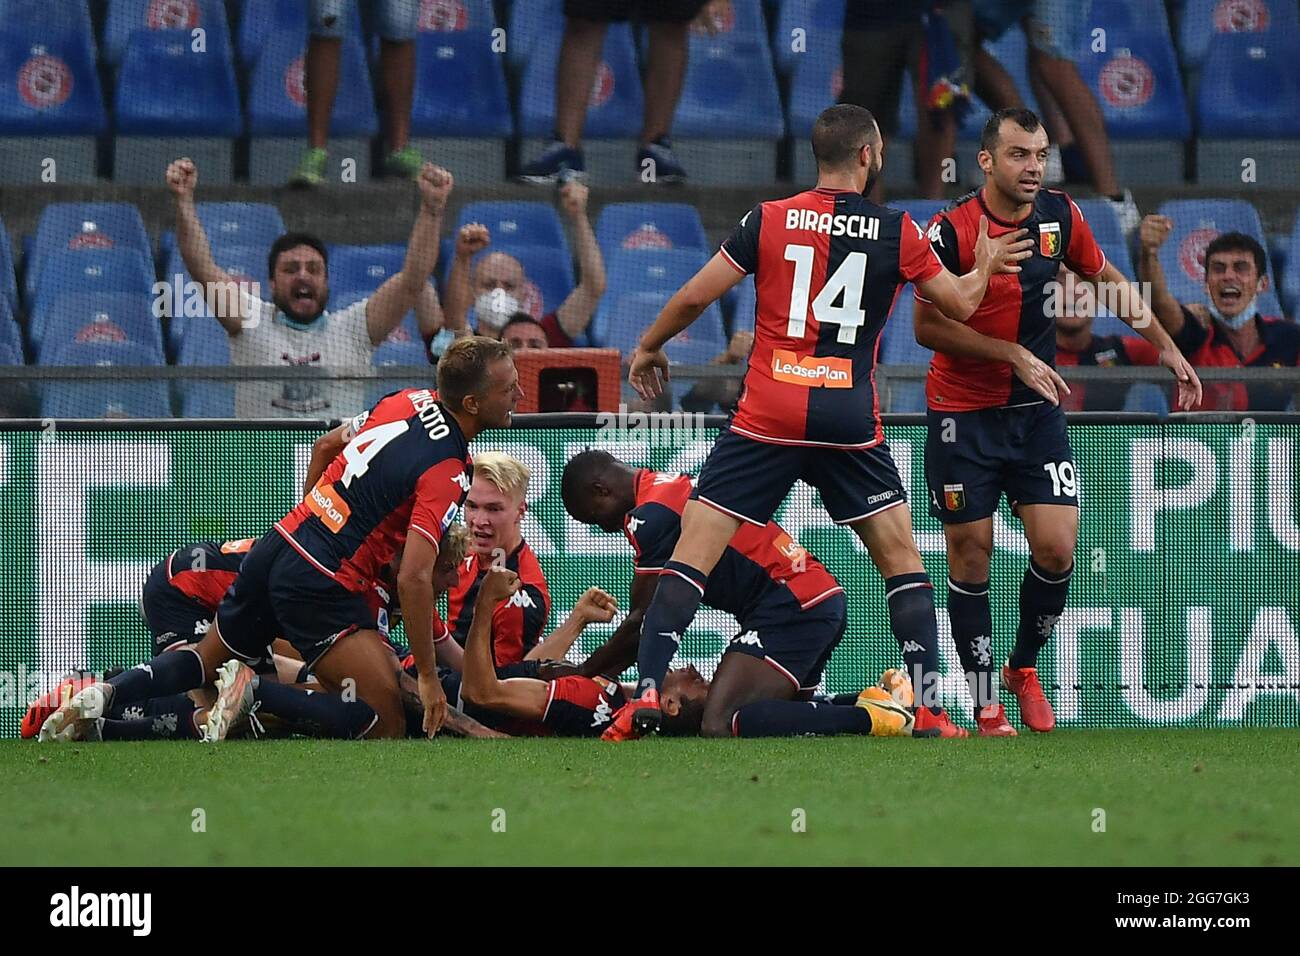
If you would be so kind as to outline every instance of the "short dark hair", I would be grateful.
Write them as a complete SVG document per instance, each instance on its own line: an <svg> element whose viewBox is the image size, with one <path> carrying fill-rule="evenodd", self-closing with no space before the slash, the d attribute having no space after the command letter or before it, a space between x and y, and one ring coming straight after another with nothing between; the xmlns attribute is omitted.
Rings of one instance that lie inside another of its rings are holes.
<svg viewBox="0 0 1300 956"><path fill-rule="evenodd" d="M1228 232L1217 235L1207 246L1205 250L1205 262L1208 276L1208 263L1211 255L1218 253L1246 251L1252 253L1255 263L1258 277L1265 277L1267 270L1267 259L1266 252L1257 240L1250 236L1239 232Z"/></svg>
<svg viewBox="0 0 1300 956"><path fill-rule="evenodd" d="M587 487L596 479L602 476L618 462L608 451L588 449L571 458L564 466L561 481L561 495L564 506L570 513Z"/></svg>
<svg viewBox="0 0 1300 956"><path fill-rule="evenodd" d="M298 246L307 246L318 252L324 261L327 272L328 270L328 255L325 244L316 236L305 232L289 232L279 237L272 243L268 256L268 277L274 277L279 256L284 252Z"/></svg>
<svg viewBox="0 0 1300 956"><path fill-rule="evenodd" d="M504 342L481 336L470 336L456 341L444 352L437 365L437 389L440 400L453 411L461 411L465 397L482 393L487 384L489 365L501 359L510 359L512 353Z"/></svg>
<svg viewBox="0 0 1300 956"><path fill-rule="evenodd" d="M690 737L699 736L701 730L706 698L702 695L698 697L681 699L678 714L670 715L665 712L662 715L659 734L666 737Z"/></svg>
<svg viewBox="0 0 1300 956"><path fill-rule="evenodd" d="M545 332L544 326L529 314L521 311L513 314L502 327L500 331L501 338L504 339L507 331L513 326L521 324L530 324Z"/></svg>
<svg viewBox="0 0 1300 956"><path fill-rule="evenodd" d="M863 145L870 144L874 147L879 145L876 123L871 112L860 106L849 104L837 104L823 110L814 123L811 135L812 149L819 167L834 169L845 166L853 160Z"/></svg>
<svg viewBox="0 0 1300 956"><path fill-rule="evenodd" d="M1041 123L1037 115L1030 110L1022 108L1005 108L997 111L986 121L981 134L980 149L992 153L997 147L1000 137L1000 127L1004 121L1011 120L1028 133L1034 133L1040 128Z"/></svg>

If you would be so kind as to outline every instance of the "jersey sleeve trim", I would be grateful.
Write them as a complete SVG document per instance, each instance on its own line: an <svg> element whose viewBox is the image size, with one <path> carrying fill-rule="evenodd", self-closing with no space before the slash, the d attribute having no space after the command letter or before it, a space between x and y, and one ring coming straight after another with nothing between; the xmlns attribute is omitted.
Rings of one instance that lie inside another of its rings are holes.
<svg viewBox="0 0 1300 956"><path fill-rule="evenodd" d="M743 276L750 274L739 264L735 260L727 251L725 246L719 248L719 251L729 264Z"/></svg>
<svg viewBox="0 0 1300 956"><path fill-rule="evenodd" d="M440 547L438 538L421 526L412 522L408 529L418 532L429 540L435 548L435 552L440 551Z"/></svg>

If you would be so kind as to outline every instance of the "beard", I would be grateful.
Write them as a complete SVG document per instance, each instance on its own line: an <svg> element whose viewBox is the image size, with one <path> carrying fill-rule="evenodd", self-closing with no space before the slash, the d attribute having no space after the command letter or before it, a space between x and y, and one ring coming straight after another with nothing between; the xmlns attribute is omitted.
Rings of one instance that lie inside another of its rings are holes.
<svg viewBox="0 0 1300 956"><path fill-rule="evenodd" d="M883 162L878 162L868 176L863 190L862 195L867 196L872 192L875 185L879 179L883 168Z"/></svg>

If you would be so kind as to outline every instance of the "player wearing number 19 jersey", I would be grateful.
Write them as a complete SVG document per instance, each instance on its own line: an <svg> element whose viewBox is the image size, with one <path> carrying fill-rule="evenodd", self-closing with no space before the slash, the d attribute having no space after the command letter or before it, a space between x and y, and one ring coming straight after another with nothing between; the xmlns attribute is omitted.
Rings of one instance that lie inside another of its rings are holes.
<svg viewBox="0 0 1300 956"><path fill-rule="evenodd" d="M881 169L881 136L869 111L843 104L824 111L813 126L812 144L819 171L817 187L786 199L763 203L748 213L714 259L676 293L643 338L631 364L630 380L646 398L658 393L660 372L668 370L661 346L746 275L754 274L756 293L755 342L737 411L709 454L683 518L683 530L645 617L639 661L642 697L661 682L676 648L670 636L687 630L703 595L708 577L741 523L764 526L799 478L818 489L832 520L855 528L885 579L892 626L922 698L936 684L938 656L931 587L913 540L905 492L883 437L873 376L880 334L901 284L910 281L944 299L952 309L970 314L982 297L990 275L1023 254L1013 237L984 245L977 266L959 279L944 269L907 213L876 205L862 196ZM642 722L653 726L656 713L647 713Z"/></svg>
<svg viewBox="0 0 1300 956"><path fill-rule="evenodd" d="M471 474L467 443L486 427L506 427L522 394L508 348L502 343L471 336L450 347L438 364L438 389L406 389L387 396L353 423L344 450L327 465L303 501L252 548L219 608L212 627L197 646L166 654L78 694L45 722L42 738L73 739L118 696L123 702L178 693L206 683L231 656L249 663L264 656L273 638L282 635L296 647L326 690L337 694L347 685L379 715L372 737L405 737L406 725L391 650L376 628L365 594L398 549L403 549L398 585L407 637L418 663L426 732L435 733L445 716L446 700L437 679L432 630L434 566L441 536L469 489Z"/></svg>

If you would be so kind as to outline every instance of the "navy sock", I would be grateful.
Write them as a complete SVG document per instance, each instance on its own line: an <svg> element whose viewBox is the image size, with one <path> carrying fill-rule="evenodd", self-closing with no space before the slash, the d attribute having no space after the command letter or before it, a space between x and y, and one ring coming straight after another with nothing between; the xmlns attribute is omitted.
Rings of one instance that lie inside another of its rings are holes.
<svg viewBox="0 0 1300 956"><path fill-rule="evenodd" d="M1039 565L1031 559L1020 588L1020 617L1015 644L1008 662L1011 668L1037 667L1038 652L1051 637L1056 622L1066 605L1073 565L1062 572L1049 572Z"/></svg>
<svg viewBox="0 0 1300 956"><path fill-rule="evenodd" d="M901 649L906 672L913 684L916 706L928 706L935 715L939 713L939 665L938 634L934 606L932 585L925 571L892 576L884 581L892 631Z"/></svg>
<svg viewBox="0 0 1300 956"><path fill-rule="evenodd" d="M841 734L869 735L872 727L870 715L865 709L854 706L840 706L824 702L805 702L785 700L764 700L745 705L739 709L733 722L734 736L747 738L810 735L828 736Z"/></svg>
<svg viewBox="0 0 1300 956"><path fill-rule="evenodd" d="M991 609L987 582L958 582L950 578L948 582L948 611L955 645L971 690L971 695L977 710L998 701L993 678Z"/></svg>
<svg viewBox="0 0 1300 956"><path fill-rule="evenodd" d="M660 575L657 588L643 621L638 656L639 685L638 697L647 689L659 689L678 647L682 636L691 625L702 598L707 581L707 575L685 563L669 560Z"/></svg>
<svg viewBox="0 0 1300 956"><path fill-rule="evenodd" d="M199 687L204 683L203 665L197 653L186 648L161 654L146 663L129 669L110 679L107 683L114 688L112 706L120 706L153 698L167 697Z"/></svg>
<svg viewBox="0 0 1300 956"><path fill-rule="evenodd" d="M375 721L376 715L372 708L362 700L347 701L341 696L320 691L311 691L258 678L254 688L254 699L260 701L265 712L296 724L307 724L317 729L322 736L338 739L355 739L369 730Z"/></svg>
<svg viewBox="0 0 1300 956"><path fill-rule="evenodd" d="M198 739L199 735L193 719L195 704L187 694L178 694L120 708L114 706L112 713L120 713L121 717L106 719L100 728L104 740Z"/></svg>

